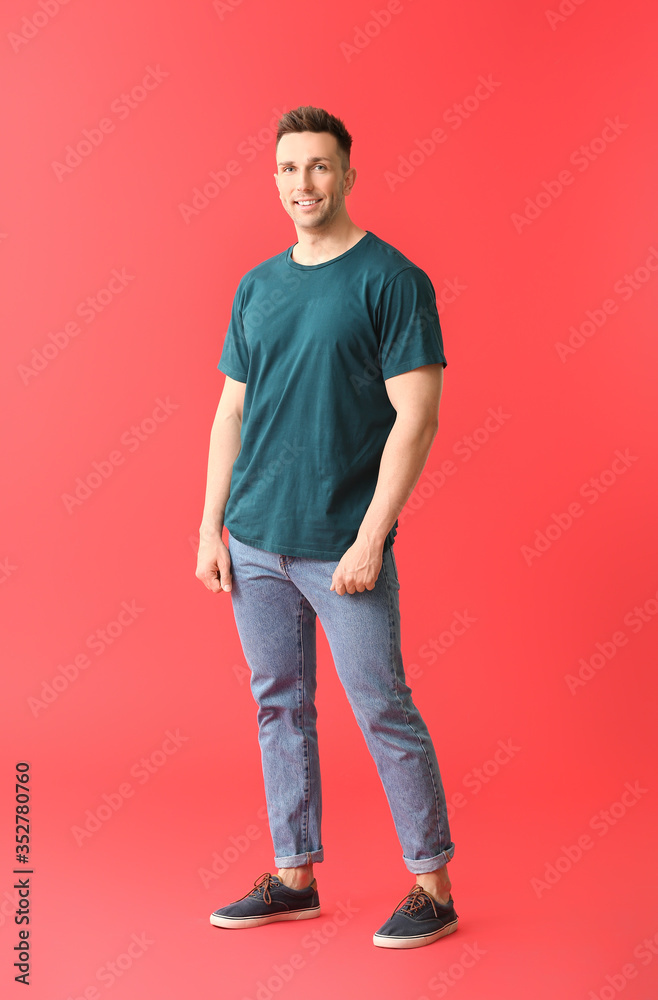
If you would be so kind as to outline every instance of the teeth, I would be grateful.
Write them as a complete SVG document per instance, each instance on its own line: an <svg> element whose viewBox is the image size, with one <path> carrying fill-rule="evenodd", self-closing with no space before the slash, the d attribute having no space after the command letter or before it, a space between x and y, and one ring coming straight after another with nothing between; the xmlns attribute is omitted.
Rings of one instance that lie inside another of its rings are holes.
<svg viewBox="0 0 658 1000"><path fill-rule="evenodd" d="M316 200L308 201L298 201L297 203L301 205L308 205L312 204L317 203L318 199L314 199Z"/></svg>

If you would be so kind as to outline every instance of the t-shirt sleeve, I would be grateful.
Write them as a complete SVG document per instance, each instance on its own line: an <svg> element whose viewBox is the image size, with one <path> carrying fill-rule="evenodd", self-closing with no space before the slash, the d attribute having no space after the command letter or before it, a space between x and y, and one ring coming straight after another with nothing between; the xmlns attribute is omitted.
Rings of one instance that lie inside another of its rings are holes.
<svg viewBox="0 0 658 1000"><path fill-rule="evenodd" d="M244 287L241 281L234 297L229 325L226 334L219 362L217 367L231 378L246 383L249 367L249 352L244 333L242 318L242 311L244 299Z"/></svg>
<svg viewBox="0 0 658 1000"><path fill-rule="evenodd" d="M442 363L444 368L448 365L444 354L442 333L436 303L434 288L427 274L420 268L414 265L406 268L396 274L384 287L377 308L377 325L379 337L379 359L382 376L385 379L427 364Z"/></svg>

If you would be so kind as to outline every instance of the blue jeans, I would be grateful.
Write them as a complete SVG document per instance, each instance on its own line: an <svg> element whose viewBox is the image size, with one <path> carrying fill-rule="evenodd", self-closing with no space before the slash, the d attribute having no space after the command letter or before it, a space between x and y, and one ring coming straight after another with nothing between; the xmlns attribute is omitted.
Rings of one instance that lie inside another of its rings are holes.
<svg viewBox="0 0 658 1000"><path fill-rule="evenodd" d="M320 618L339 678L377 768L389 804L407 870L422 874L444 866L454 855L442 782L432 740L405 681L400 645L399 582L392 546L384 552L382 566L374 590L340 595L329 589L338 561L276 554L251 546L229 535L233 584L231 595L236 627L251 674L250 687L258 708L257 722L269 824L278 868L295 867L325 860L321 836L322 795L316 723L316 617Z"/></svg>

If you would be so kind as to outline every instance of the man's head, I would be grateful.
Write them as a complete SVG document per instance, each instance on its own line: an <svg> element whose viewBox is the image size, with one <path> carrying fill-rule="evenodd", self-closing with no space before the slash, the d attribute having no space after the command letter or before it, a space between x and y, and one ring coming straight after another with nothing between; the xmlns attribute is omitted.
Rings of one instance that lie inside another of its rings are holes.
<svg viewBox="0 0 658 1000"><path fill-rule="evenodd" d="M276 146L277 172L274 176L282 203L296 225L306 229L326 229L341 212L347 215L343 199L350 193L356 178L356 169L349 167L352 138L341 120L322 109L309 106L301 106L281 116L278 124Z"/></svg>
<svg viewBox="0 0 658 1000"><path fill-rule="evenodd" d="M349 169L352 138L341 119L329 113L323 109L310 106L301 106L284 114L278 122L276 142L277 150L283 135L306 132L319 133L326 132L334 136L344 172Z"/></svg>

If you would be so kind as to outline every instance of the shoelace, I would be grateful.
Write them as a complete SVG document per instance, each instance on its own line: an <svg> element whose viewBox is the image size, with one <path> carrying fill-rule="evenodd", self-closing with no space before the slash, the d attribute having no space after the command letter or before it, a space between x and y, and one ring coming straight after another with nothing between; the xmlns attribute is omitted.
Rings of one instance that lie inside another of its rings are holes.
<svg viewBox="0 0 658 1000"><path fill-rule="evenodd" d="M251 895L260 895L262 892L264 900L270 905L272 901L270 891L269 891L272 878L271 873L267 872L261 875L254 883L255 888L249 891L242 897L239 899L243 899Z"/></svg>
<svg viewBox="0 0 658 1000"><path fill-rule="evenodd" d="M438 917L434 898L417 883L408 894L398 903L393 913L400 911L411 915L418 909L425 905L425 900L430 900L435 917Z"/></svg>

